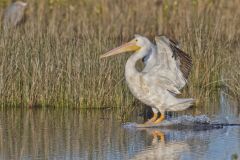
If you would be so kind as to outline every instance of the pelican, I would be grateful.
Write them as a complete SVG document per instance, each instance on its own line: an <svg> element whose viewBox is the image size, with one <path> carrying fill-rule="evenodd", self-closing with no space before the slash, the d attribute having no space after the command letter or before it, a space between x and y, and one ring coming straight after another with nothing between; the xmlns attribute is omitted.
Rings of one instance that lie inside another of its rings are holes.
<svg viewBox="0 0 240 160"><path fill-rule="evenodd" d="M4 20L3 18L4 29L6 30L10 28L15 27L23 21L25 15L25 11L27 6L27 3L25 2L17 1L15 2L8 7L7 8L4 13Z"/></svg>
<svg viewBox="0 0 240 160"><path fill-rule="evenodd" d="M187 81L192 65L192 61L190 56L183 52L175 42L171 40L164 36L155 36L156 46L145 37L139 35L135 35L135 38L129 42L106 53L100 56L100 58L104 58L126 52L134 52L127 61L125 68L125 76L127 84L133 96L145 104L151 107L153 112L153 117L143 124L145 126L153 125L157 125L165 119L164 115L166 111L179 111L184 110L188 108L193 104L194 100L191 98L178 98L175 96L181 94L180 90L186 85ZM144 59L145 66L142 71L138 71L135 66L138 60L142 60L140 59ZM161 113L159 117L158 116L159 111Z"/></svg>

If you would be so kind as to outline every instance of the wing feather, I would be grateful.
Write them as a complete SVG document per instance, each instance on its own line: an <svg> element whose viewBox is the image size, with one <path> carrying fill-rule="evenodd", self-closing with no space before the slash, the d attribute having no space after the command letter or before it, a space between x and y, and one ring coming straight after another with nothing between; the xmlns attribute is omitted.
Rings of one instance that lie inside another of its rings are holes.
<svg viewBox="0 0 240 160"><path fill-rule="evenodd" d="M176 42L173 41L164 36L158 36L155 38L156 44L155 51L154 49L150 56L151 57L147 57L145 68L144 67L143 73L150 83L157 83L153 86L164 88L170 92L176 94L180 94L180 89L184 87L187 81L190 71L192 67L192 60L190 56L180 49Z"/></svg>
<svg viewBox="0 0 240 160"><path fill-rule="evenodd" d="M191 56L187 54L179 48L178 44L174 41L164 36L158 36L157 38L156 36L156 41L158 49L158 54L161 54L163 58L163 59L167 59L164 61L168 61L170 63L164 63L166 64L164 65L169 65L170 64L173 66L169 69L175 72L181 72L183 76L185 79L186 80L188 79L192 66L192 60ZM167 56L162 53L168 54Z"/></svg>
<svg viewBox="0 0 240 160"><path fill-rule="evenodd" d="M172 56L177 62L179 59L180 64L179 64L181 72L182 72L185 79L188 79L188 77L190 73L192 66L192 60L191 56L190 56L183 51L170 39L169 40L170 44L169 44L171 49L173 53L173 56Z"/></svg>

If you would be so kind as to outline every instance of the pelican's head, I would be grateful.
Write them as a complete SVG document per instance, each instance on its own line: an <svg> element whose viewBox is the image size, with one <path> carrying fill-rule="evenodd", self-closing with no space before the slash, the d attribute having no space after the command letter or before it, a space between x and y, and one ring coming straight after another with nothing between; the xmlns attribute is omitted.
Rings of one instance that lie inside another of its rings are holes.
<svg viewBox="0 0 240 160"><path fill-rule="evenodd" d="M24 2L19 1L15 2L15 4L24 8L28 7L27 6L27 3L25 2Z"/></svg>
<svg viewBox="0 0 240 160"><path fill-rule="evenodd" d="M135 52L141 49L142 48L143 48L150 45L151 43L147 38L139 35L135 35L135 38L129 42L124 44L119 47L115 48L104 54L99 57L102 58L103 58L115 55L122 53L129 52Z"/></svg>

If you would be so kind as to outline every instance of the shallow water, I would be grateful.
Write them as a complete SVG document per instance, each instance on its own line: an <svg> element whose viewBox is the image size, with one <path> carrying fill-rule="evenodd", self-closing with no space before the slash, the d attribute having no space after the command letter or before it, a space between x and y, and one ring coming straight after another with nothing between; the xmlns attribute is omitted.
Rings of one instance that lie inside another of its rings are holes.
<svg viewBox="0 0 240 160"><path fill-rule="evenodd" d="M58 109L53 109L49 110L43 109L2 109L0 113L0 159L169 159L209 159L231 159L232 156L240 155L240 127L225 127L218 129L203 130L185 129L136 128L132 127L124 127L118 116L119 113L112 111L97 111ZM133 114L131 121L142 122L143 118L137 114ZM237 122L240 118L235 114L232 115Z"/></svg>
<svg viewBox="0 0 240 160"><path fill-rule="evenodd" d="M119 111L103 110L95 110L53 109L26 109L2 108L0 111L0 159L110 159L165 159L169 160L174 159L182 159L187 160L198 159L217 160L234 159L240 159L240 126L224 126L215 128L178 127L136 128L136 123L142 123L146 117L143 117L143 112L137 109L131 115L128 123L122 124ZM187 126L195 126L200 124L233 123L240 123L240 114L238 104L226 101L224 96L220 94L220 105L214 106L195 108L195 111L185 112L181 115L168 116L167 121L172 125L181 124L187 124Z"/></svg>

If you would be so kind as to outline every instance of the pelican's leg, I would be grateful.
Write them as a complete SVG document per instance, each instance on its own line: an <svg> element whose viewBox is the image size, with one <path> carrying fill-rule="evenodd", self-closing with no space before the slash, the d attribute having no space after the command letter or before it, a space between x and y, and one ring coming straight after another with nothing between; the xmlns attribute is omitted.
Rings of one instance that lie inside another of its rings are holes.
<svg viewBox="0 0 240 160"><path fill-rule="evenodd" d="M155 121L156 121L156 120L158 116L158 114L154 113L152 118L151 118L143 124L147 124L152 123Z"/></svg>
<svg viewBox="0 0 240 160"><path fill-rule="evenodd" d="M153 117L149 119L149 120L144 123L145 124L151 124L155 121L157 120L158 116L158 110L154 108L152 108L153 113Z"/></svg>
<svg viewBox="0 0 240 160"><path fill-rule="evenodd" d="M161 114L159 118L155 121L154 120L154 124L158 124L164 120L165 119L164 112L161 112Z"/></svg>
<svg viewBox="0 0 240 160"><path fill-rule="evenodd" d="M142 128L151 127L155 125L155 123L158 119L158 111L159 113L158 109L154 108L152 108L153 113L153 117L146 122L142 124L137 124L137 127Z"/></svg>

